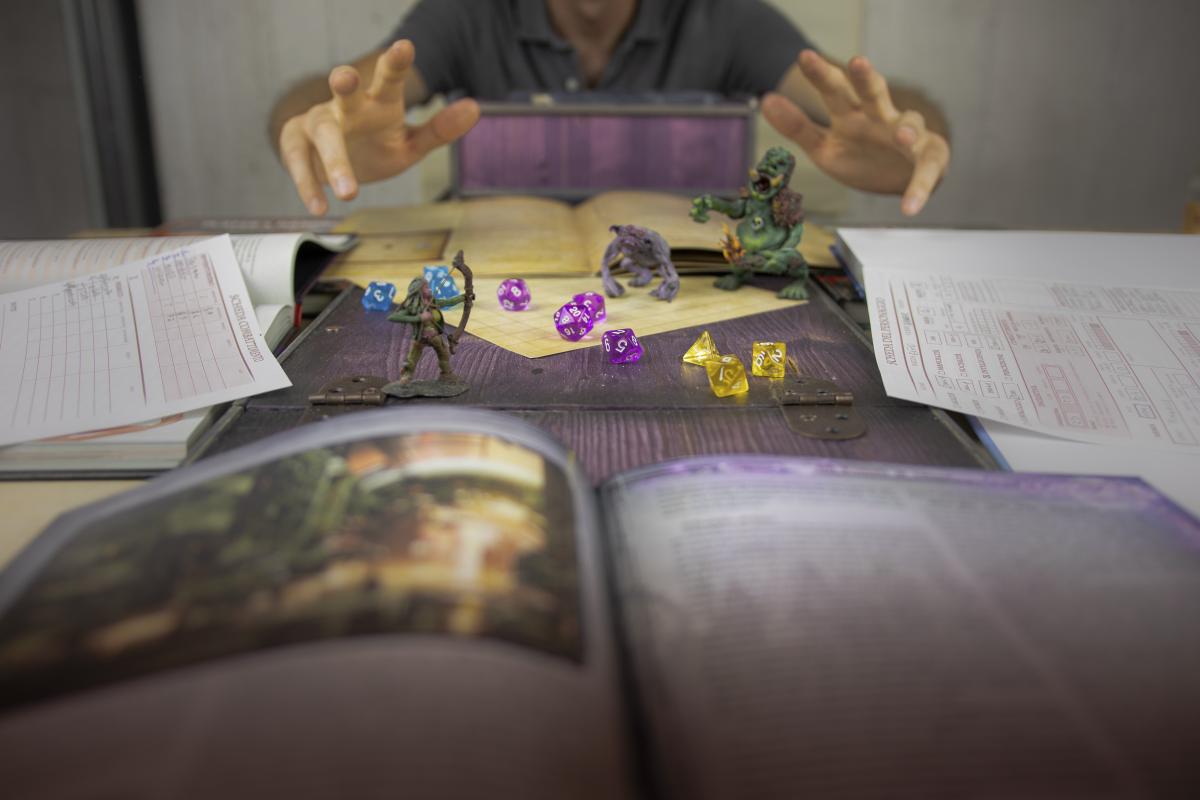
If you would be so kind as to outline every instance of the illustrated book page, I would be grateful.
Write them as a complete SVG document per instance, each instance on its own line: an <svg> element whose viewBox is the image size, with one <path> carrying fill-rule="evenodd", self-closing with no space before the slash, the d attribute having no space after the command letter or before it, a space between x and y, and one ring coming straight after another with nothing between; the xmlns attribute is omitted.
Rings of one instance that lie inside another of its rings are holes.
<svg viewBox="0 0 1200 800"><path fill-rule="evenodd" d="M220 237L111 269L0 296L0 369L11 378L0 385L0 409L7 410L0 422L0 445L129 424L185 412L291 385L263 337L229 238Z"/></svg>
<svg viewBox="0 0 1200 800"><path fill-rule="evenodd" d="M4 766L5 791L15 797L63 795L84 784L92 795L199 797L281 796L409 794L429 797L624 798L633 794L611 623L605 603L593 491L568 454L533 428L500 415L442 409L406 408L362 412L295 431L174 471L136 490L60 518L0 575L0 752L24 754Z"/></svg>
<svg viewBox="0 0 1200 800"><path fill-rule="evenodd" d="M1200 291L1196 287L1195 266L1200 263L1200 238L1163 235L867 230L843 230L840 235L863 266L877 359L887 392L892 396L946 408L1040 432L1088 442L1151 447L1200 454Z"/></svg>
<svg viewBox="0 0 1200 800"><path fill-rule="evenodd" d="M761 457L725 457L667 463L617 477L602 488L620 620L659 792L663 798L991 796L999 791L1014 797L1123 797L1190 795L1200 782L1187 742L1200 738L1200 632L1188 610L1200 603L1200 523L1140 481L944 470Z"/></svg>

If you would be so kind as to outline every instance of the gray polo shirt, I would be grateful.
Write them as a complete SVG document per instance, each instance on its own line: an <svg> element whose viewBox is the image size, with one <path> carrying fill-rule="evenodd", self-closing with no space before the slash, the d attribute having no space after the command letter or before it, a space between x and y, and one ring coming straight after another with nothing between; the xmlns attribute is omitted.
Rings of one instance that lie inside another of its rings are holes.
<svg viewBox="0 0 1200 800"><path fill-rule="evenodd" d="M617 47L596 89L613 92L704 91L730 95L760 95L775 88L800 51L812 45L788 19L761 0L639 0L635 19ZM410 38L416 49L416 66L432 94L446 94L458 91L482 100L501 100L516 92L571 92L585 87L575 50L551 29L545 0L420 0L393 33L393 39Z"/></svg>

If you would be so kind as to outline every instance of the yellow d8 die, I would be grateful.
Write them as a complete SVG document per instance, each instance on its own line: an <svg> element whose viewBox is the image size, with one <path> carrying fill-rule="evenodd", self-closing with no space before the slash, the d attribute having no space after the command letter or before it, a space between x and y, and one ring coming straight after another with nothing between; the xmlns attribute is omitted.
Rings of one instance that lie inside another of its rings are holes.
<svg viewBox="0 0 1200 800"><path fill-rule="evenodd" d="M748 392L749 386L743 364L736 356L726 355L713 358L705 362L705 366L712 390L717 397L725 397Z"/></svg>
<svg viewBox="0 0 1200 800"><path fill-rule="evenodd" d="M781 378L785 376L786 356L786 344L771 342L754 342L752 349L752 372L754 376L773 378Z"/></svg>

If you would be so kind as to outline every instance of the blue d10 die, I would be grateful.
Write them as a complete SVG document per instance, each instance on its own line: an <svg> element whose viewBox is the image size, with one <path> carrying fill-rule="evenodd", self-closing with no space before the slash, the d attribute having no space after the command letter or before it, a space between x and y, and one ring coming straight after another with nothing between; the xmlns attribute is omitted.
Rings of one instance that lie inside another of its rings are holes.
<svg viewBox="0 0 1200 800"><path fill-rule="evenodd" d="M569 341L578 341L591 332L594 322L588 309L582 305L574 302L567 302L554 313L554 324L560 336Z"/></svg>
<svg viewBox="0 0 1200 800"><path fill-rule="evenodd" d="M635 362L640 359L643 354L644 350L637 337L631 329L618 329L605 332L602 337L603 346L609 361L613 364L623 364Z"/></svg>
<svg viewBox="0 0 1200 800"><path fill-rule="evenodd" d="M388 282L371 282L365 292L361 302L366 310L386 311L391 310L396 291L395 285Z"/></svg>
<svg viewBox="0 0 1200 800"><path fill-rule="evenodd" d="M521 311L527 308L531 300L530 292L525 281L519 278L512 278L501 282L497 291L498 300L502 308L507 311Z"/></svg>
<svg viewBox="0 0 1200 800"><path fill-rule="evenodd" d="M462 294L450 273L450 268L445 266L425 266L424 271L424 278L429 285L434 298L441 300L453 298Z"/></svg>

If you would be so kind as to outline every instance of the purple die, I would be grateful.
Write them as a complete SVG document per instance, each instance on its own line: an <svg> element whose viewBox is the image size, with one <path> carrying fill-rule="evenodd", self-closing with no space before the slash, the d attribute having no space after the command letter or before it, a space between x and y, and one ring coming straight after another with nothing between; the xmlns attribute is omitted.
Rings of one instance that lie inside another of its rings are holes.
<svg viewBox="0 0 1200 800"><path fill-rule="evenodd" d="M624 364L638 361L643 354L644 350L637 337L631 329L618 329L605 332L602 337L603 346L611 364Z"/></svg>
<svg viewBox="0 0 1200 800"><path fill-rule="evenodd" d="M573 301L582 305L589 309L595 324L603 322L606 318L606 312L605 299L603 295L593 292L587 292L574 295Z"/></svg>
<svg viewBox="0 0 1200 800"><path fill-rule="evenodd" d="M518 311L525 310L531 301L531 296L528 288L524 280L517 278L503 280L498 287L497 294L501 307L507 311Z"/></svg>
<svg viewBox="0 0 1200 800"><path fill-rule="evenodd" d="M578 341L587 335L593 328L594 322L587 308L581 304L572 301L565 304L554 313L554 322L560 336L569 341Z"/></svg>
<svg viewBox="0 0 1200 800"><path fill-rule="evenodd" d="M394 284L387 282L371 282L365 291L362 300L362 304L367 310L390 311L396 292L396 288Z"/></svg>

